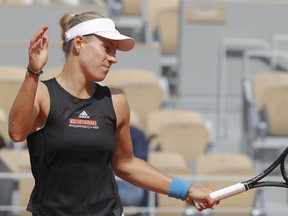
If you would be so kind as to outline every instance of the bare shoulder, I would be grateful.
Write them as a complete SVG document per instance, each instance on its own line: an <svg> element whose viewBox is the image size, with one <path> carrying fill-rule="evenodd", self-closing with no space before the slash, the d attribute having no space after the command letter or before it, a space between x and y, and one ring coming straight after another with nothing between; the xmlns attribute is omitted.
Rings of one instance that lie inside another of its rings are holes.
<svg viewBox="0 0 288 216"><path fill-rule="evenodd" d="M123 104L121 105L125 105L125 103L127 103L126 97L125 96L123 92L124 91L119 90L121 89L116 89L112 88L110 89L112 97L112 98L114 105L120 103L119 106L122 102Z"/></svg>
<svg viewBox="0 0 288 216"><path fill-rule="evenodd" d="M128 102L125 95L124 94L121 90L115 89L109 89L111 90L112 100L115 112L116 112L117 120L118 124L119 123L123 121L129 121L130 115L130 110Z"/></svg>

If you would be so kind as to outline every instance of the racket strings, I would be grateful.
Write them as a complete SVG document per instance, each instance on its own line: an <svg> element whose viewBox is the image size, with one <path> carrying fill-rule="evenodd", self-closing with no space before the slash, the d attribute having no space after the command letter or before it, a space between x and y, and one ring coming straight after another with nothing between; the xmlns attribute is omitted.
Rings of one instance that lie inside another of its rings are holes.
<svg viewBox="0 0 288 216"><path fill-rule="evenodd" d="M287 171L288 165L288 155L286 155L284 163L284 168L286 176L287 178L288 169Z"/></svg>
<svg viewBox="0 0 288 216"><path fill-rule="evenodd" d="M283 168L283 175L285 176L283 176L287 184L288 182L288 169L287 171L288 167L288 154L287 154L284 160L283 166L282 170Z"/></svg>

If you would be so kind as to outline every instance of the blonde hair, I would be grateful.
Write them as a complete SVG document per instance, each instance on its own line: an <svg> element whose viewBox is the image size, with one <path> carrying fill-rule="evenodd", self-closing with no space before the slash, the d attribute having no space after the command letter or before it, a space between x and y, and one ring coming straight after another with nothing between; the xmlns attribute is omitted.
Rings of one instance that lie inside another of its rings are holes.
<svg viewBox="0 0 288 216"><path fill-rule="evenodd" d="M62 16L59 22L61 29L62 29L61 36L63 42L62 45L62 49L65 54L65 56L69 53L72 41L66 42L65 39L65 32L74 26L85 21L98 18L103 18L103 16L96 12L92 11L90 12L85 12L80 14L76 14L68 13Z"/></svg>

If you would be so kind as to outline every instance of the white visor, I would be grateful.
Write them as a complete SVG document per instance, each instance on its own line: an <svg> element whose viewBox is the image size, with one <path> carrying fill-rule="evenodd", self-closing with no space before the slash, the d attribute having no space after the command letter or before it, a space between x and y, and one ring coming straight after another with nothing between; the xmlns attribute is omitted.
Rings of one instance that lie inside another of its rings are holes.
<svg viewBox="0 0 288 216"><path fill-rule="evenodd" d="M66 32L65 33L65 41L67 42L73 39L77 36L80 35L84 36L85 35L93 34L112 40L118 41L119 45L118 50L123 51L128 51L134 48L135 42L133 38L120 34L120 32L116 30L114 22L111 19L107 18L96 18L98 19L94 19L86 21L85 21L73 27Z"/></svg>

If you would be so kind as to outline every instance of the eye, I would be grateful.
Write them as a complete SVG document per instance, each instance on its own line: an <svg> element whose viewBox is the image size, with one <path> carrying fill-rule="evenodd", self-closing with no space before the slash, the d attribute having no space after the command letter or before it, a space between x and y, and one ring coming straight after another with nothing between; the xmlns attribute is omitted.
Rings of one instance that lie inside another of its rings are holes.
<svg viewBox="0 0 288 216"><path fill-rule="evenodd" d="M115 54L116 56L116 48L115 50L111 44L105 44L104 46L106 53L110 54L111 53Z"/></svg>
<svg viewBox="0 0 288 216"><path fill-rule="evenodd" d="M108 43L107 45L104 45L105 50L108 54L111 50L111 47Z"/></svg>

